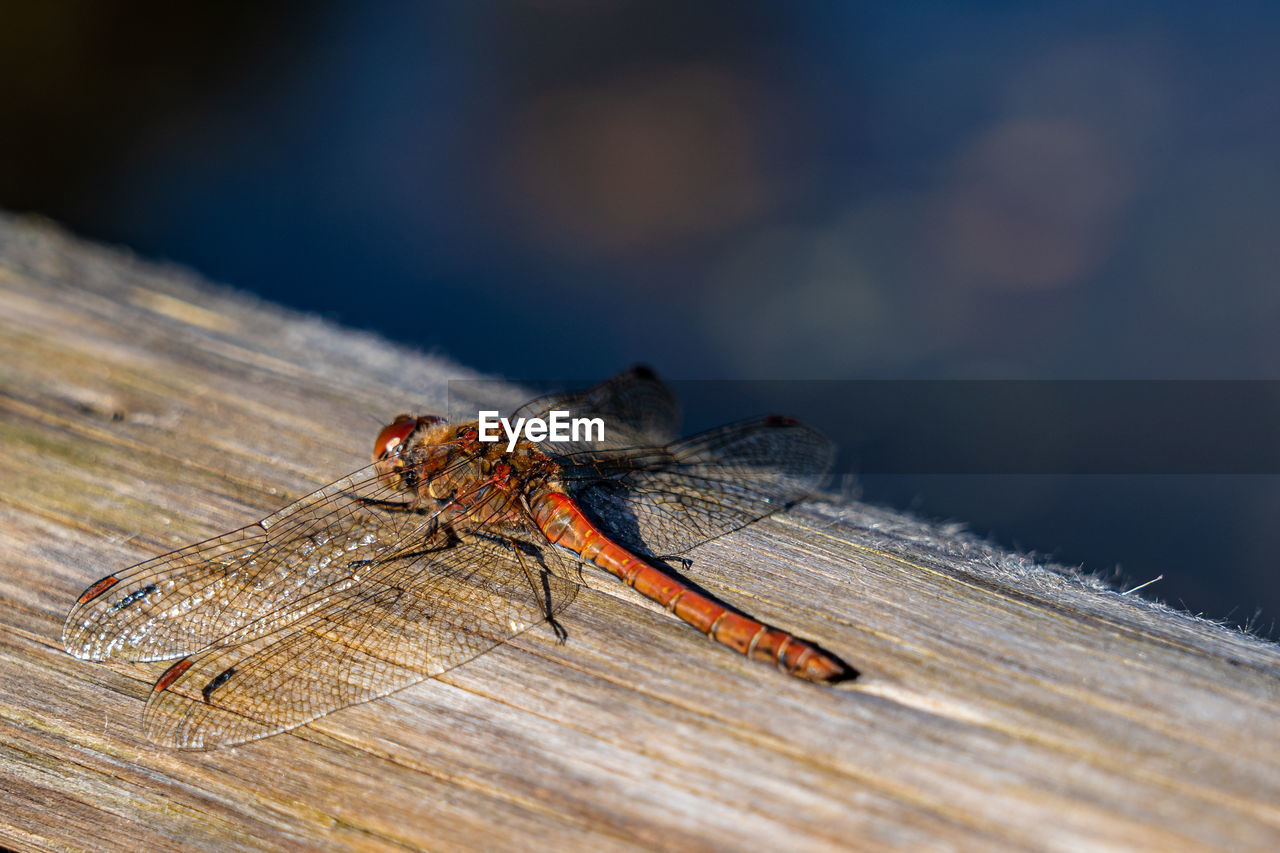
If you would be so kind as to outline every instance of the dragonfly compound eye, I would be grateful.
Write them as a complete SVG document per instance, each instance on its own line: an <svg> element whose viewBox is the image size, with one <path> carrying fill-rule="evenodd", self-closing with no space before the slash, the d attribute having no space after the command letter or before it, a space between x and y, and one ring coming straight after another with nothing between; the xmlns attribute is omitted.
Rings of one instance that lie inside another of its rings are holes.
<svg viewBox="0 0 1280 853"><path fill-rule="evenodd" d="M375 442L373 455L374 461L379 461L399 452L403 449L404 443L409 436L418 426L418 419L406 414L401 414L392 423L381 430Z"/></svg>

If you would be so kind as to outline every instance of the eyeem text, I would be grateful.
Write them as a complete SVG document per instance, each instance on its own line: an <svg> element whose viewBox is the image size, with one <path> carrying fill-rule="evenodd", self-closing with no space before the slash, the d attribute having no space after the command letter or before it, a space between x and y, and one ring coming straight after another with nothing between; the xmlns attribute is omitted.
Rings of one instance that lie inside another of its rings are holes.
<svg viewBox="0 0 1280 853"><path fill-rule="evenodd" d="M478 412L478 433L480 441L493 442L500 441L499 426L508 438L507 452L513 451L523 432L524 438L536 442L548 441L555 442L604 441L604 422L602 418L571 418L568 410L551 410L548 417L517 418L513 426L507 417L500 417L498 410Z"/></svg>

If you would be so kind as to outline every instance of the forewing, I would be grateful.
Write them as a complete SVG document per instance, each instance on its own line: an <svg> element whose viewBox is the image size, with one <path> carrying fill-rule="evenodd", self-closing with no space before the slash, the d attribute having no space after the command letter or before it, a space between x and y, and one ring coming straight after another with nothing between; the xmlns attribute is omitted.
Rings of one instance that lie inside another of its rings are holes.
<svg viewBox="0 0 1280 853"><path fill-rule="evenodd" d="M648 557L676 556L701 543L740 528L808 496L825 482L834 458L835 447L823 434L792 419L773 416L724 426L656 449L619 452L586 452L561 459L567 489L606 535Z"/></svg>
<svg viewBox="0 0 1280 853"><path fill-rule="evenodd" d="M570 604L578 585L561 578L564 555L550 546L542 548L519 542L515 544L537 584L534 589L511 544L498 539L476 538L444 550L400 556L347 583L311 592L298 606L307 615L289 625L264 632L250 625L213 649L177 663L157 683L146 708L147 737L159 745L187 748L207 748L244 742L287 730L333 711L386 695L465 662L544 619L544 608L554 614Z"/></svg>
<svg viewBox="0 0 1280 853"><path fill-rule="evenodd" d="M551 456L607 448L628 448L664 445L678 437L680 425L680 406L669 387L647 368L636 367L581 392L552 395L536 399L518 409L510 421L514 424L517 417L547 418L552 410L567 411L572 418L600 418L604 425L604 440L581 440L577 442L539 442L540 447Z"/></svg>
<svg viewBox="0 0 1280 853"><path fill-rule="evenodd" d="M66 651L82 659L160 660L189 654L252 622L264 631L271 628L270 614L279 611L279 618L288 618L288 605L351 577L360 568L395 554L424 534L432 522L430 514L391 512L368 505L368 501L400 501L405 495L382 484L373 465L321 489L261 521L217 538L166 554L102 579L86 589L67 617L62 640Z"/></svg>

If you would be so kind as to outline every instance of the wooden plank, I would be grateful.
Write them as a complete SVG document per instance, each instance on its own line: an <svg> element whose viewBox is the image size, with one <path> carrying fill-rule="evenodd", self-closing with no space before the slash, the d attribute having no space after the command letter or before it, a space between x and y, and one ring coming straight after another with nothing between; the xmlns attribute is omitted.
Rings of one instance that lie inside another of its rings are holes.
<svg viewBox="0 0 1280 853"><path fill-rule="evenodd" d="M1280 651L1277 647L902 515L851 503L816 502L696 551L697 578L749 612L820 642L865 671L860 681L834 690L804 684L723 651L606 578L583 593L563 619L569 642L537 629L441 678L251 745L204 753L160 751L141 736L141 706L164 664L102 665L72 660L60 647L61 620L81 588L108 571L245 523L364 463L374 429L397 412L443 409L447 379L473 376L463 368L212 287L191 276L76 241L40 222L0 218L0 838L6 845L37 849L428 849L1018 848L1275 849L1280 839Z"/></svg>

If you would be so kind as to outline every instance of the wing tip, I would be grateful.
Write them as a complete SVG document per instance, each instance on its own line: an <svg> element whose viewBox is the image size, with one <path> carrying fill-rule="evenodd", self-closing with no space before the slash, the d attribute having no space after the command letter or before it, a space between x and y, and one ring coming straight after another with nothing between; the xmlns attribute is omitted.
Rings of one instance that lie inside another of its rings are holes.
<svg viewBox="0 0 1280 853"><path fill-rule="evenodd" d="M184 658L171 666L162 674L153 687L153 693L160 693L166 690L191 667L193 661L189 658Z"/></svg>
<svg viewBox="0 0 1280 853"><path fill-rule="evenodd" d="M637 363L626 372L636 379L650 381L660 381L656 371L649 365L645 363Z"/></svg>
<svg viewBox="0 0 1280 853"><path fill-rule="evenodd" d="M87 604L100 596L109 589L117 584L119 580L118 576L113 574L102 578L95 582L85 589L77 600L78 605Z"/></svg>

